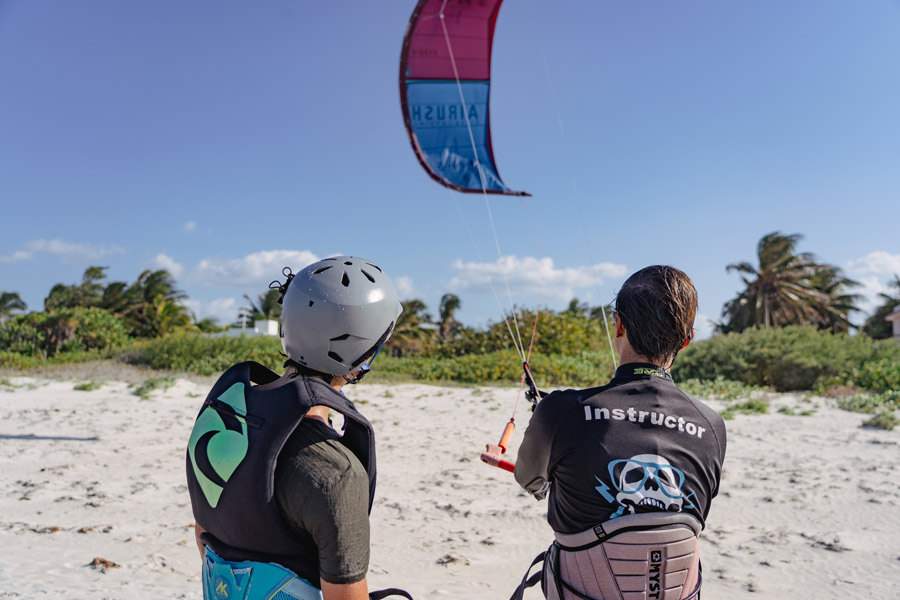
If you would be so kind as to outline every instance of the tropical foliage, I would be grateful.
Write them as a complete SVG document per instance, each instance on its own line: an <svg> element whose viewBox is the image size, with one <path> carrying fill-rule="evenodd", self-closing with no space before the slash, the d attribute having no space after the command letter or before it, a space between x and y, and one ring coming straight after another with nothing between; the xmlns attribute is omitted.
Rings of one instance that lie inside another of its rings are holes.
<svg viewBox="0 0 900 600"><path fill-rule="evenodd" d="M248 305L240 309L238 315L238 324L244 324L250 321L265 320L280 320L282 312L282 306L279 301L281 297L281 292L277 289L270 289L266 292L258 295L255 299L246 294L244 296L248 303Z"/></svg>
<svg viewBox="0 0 900 600"><path fill-rule="evenodd" d="M91 266L86 269L80 283L72 285L60 283L54 285L44 302L45 311L51 312L67 308L102 308L118 318L138 337L155 337L191 327L189 312L181 303L188 296L176 288L174 278L167 270L144 270L134 283L114 282L104 285L106 267Z"/></svg>
<svg viewBox="0 0 900 600"><path fill-rule="evenodd" d="M424 302L419 299L412 299L401 302L402 311L398 318L394 331L386 349L390 355L398 357L419 354L434 346L436 341L434 333L439 328L433 321L431 315L426 312L427 308Z"/></svg>
<svg viewBox="0 0 900 600"><path fill-rule="evenodd" d="M0 348L26 356L42 358L53 357L61 353L103 349L121 346L129 340L126 328L122 321L104 309L93 307L74 307L39 313L34 312L26 315L17 315L0 324Z"/></svg>
<svg viewBox="0 0 900 600"><path fill-rule="evenodd" d="M25 303L17 292L0 291L0 321L8 317L17 311L24 311L27 307Z"/></svg>
<svg viewBox="0 0 900 600"><path fill-rule="evenodd" d="M892 328L892 323L885 318L896 310L900 305L900 275L895 274L893 280L887 285L894 290L893 294L887 293L880 293L879 296L882 302L866 320L862 329L864 333L875 339L883 339L892 337L893 333Z"/></svg>
<svg viewBox="0 0 900 600"><path fill-rule="evenodd" d="M883 361L900 365L900 345L891 340L875 342L863 336L850 336L843 333L835 334L809 326L788 326L780 328L760 329L752 328L740 333L730 333L693 343L679 353L671 371L678 382L690 379L711 380L718 378L743 382L748 385L771 387L779 391L814 389L818 381L825 381Z"/></svg>
<svg viewBox="0 0 900 600"><path fill-rule="evenodd" d="M757 266L747 262L732 263L726 266L727 271L738 271L746 288L739 295L725 304L722 315L724 320L719 329L724 332L739 332L751 327L769 328L790 325L810 325L836 332L849 330L849 312L855 309L860 296L848 292L859 283L845 277L839 268L818 262L814 255L806 252L798 253L795 246L803 237L799 234L784 235L776 231L762 237L757 246Z"/></svg>

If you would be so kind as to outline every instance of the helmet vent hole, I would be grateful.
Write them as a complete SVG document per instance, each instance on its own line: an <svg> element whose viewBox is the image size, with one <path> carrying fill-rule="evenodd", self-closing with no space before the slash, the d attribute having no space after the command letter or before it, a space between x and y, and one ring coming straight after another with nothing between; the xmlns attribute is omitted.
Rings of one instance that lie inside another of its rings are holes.
<svg viewBox="0 0 900 600"><path fill-rule="evenodd" d="M348 275L345 271L342 276L341 282L344 287L349 287L350 283L350 280Z"/></svg>
<svg viewBox="0 0 900 600"><path fill-rule="evenodd" d="M315 275L319 274L332 268L332 266L327 266L315 270L312 274Z"/></svg>
<svg viewBox="0 0 900 600"><path fill-rule="evenodd" d="M314 303L313 299L312 301L311 299L309 302L309 307L312 307Z"/></svg>
<svg viewBox="0 0 900 600"><path fill-rule="evenodd" d="M382 271L378 266L371 263L365 263L367 264L375 269L380 272L382 272Z"/></svg>
<svg viewBox="0 0 900 600"><path fill-rule="evenodd" d="M364 270L360 269L362 273L370 282L375 283L375 281L374 277Z"/></svg>
<svg viewBox="0 0 900 600"><path fill-rule="evenodd" d="M349 339L350 335L351 334L343 334L341 335L330 339L330 341L343 341Z"/></svg>
<svg viewBox="0 0 900 600"><path fill-rule="evenodd" d="M342 357L336 353L332 351L328 351L328 357L340 363L344 362Z"/></svg>
<svg viewBox="0 0 900 600"><path fill-rule="evenodd" d="M344 263L345 265L352 266L353 263L350 261L345 261Z"/></svg>

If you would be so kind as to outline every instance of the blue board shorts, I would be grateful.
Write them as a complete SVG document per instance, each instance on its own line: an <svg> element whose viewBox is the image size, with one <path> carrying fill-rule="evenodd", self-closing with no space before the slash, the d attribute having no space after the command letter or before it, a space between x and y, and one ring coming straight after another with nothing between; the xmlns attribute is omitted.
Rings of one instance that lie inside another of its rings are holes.
<svg viewBox="0 0 900 600"><path fill-rule="evenodd" d="M205 553L203 564L203 600L323 600L321 590L288 569L277 564L246 561L232 562L224 560L207 547Z"/></svg>

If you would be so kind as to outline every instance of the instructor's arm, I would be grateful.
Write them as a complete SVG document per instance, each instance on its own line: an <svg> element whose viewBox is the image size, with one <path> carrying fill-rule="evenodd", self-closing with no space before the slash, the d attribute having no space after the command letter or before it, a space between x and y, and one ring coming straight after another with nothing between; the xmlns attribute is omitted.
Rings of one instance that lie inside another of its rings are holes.
<svg viewBox="0 0 900 600"><path fill-rule="evenodd" d="M541 500L546 494L549 477L550 461L553 437L559 424L561 410L561 394L554 393L547 396L539 402L530 420L518 452L514 474L517 482L524 488Z"/></svg>

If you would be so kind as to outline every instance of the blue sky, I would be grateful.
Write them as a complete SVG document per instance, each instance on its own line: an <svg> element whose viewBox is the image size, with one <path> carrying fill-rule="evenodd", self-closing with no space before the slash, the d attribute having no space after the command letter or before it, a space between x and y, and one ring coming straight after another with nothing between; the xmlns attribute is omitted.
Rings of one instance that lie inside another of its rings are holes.
<svg viewBox="0 0 900 600"><path fill-rule="evenodd" d="M503 317L487 282L492 278L502 306L508 305L504 273L516 305L563 308L573 296L593 304L610 301L628 273L652 263L680 266L694 279L700 294L701 332L742 285L726 263L755 259L755 243L768 232L803 233L801 247L865 284L861 291L872 299L900 264L900 3L888 0L616 1L549 2L506 0L500 12L494 41L491 111L493 145L499 171L509 186L532 192L532 198L490 198L502 260L498 255L483 197L444 190L423 172L412 153L402 121L397 83L399 52L414 0L310 2L291 0L1 1L0 22L0 290L19 292L31 309L39 309L52 284L77 282L87 265L108 265L110 279L132 281L145 268L169 268L198 315L233 320L245 294L258 295L286 264L297 270L317 258L339 253L363 256L380 264L396 281L403 297L421 297L435 313L440 296L450 290L462 298L461 321L473 325Z"/></svg>

